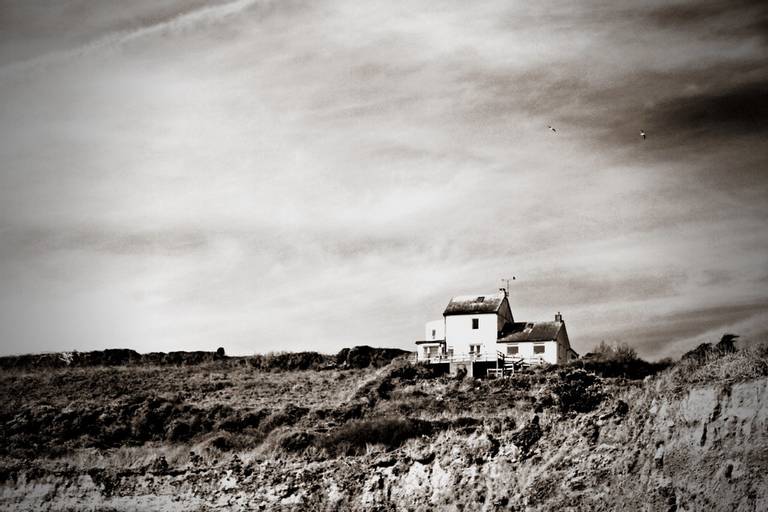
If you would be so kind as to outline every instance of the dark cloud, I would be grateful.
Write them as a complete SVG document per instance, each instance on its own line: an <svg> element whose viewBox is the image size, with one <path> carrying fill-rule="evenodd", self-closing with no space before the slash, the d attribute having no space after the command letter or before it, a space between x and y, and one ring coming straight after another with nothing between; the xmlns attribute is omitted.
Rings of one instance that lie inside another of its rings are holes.
<svg viewBox="0 0 768 512"><path fill-rule="evenodd" d="M761 135L768 131L768 77L762 80L719 90L681 96L663 101L647 111L647 124L651 127L665 130L686 131L695 136L722 136Z"/></svg>
<svg viewBox="0 0 768 512"><path fill-rule="evenodd" d="M704 341L718 342L718 333L711 339L703 340L707 334L719 328L723 329L723 334L736 323L747 320L757 315L768 313L768 302L757 302L748 304L705 308L680 311L655 318L643 325L629 330L621 335L622 340L636 346L641 353L647 356L662 354L677 356L695 347L697 343ZM695 339L689 344L680 344L678 340Z"/></svg>
<svg viewBox="0 0 768 512"><path fill-rule="evenodd" d="M561 307L601 304L674 296L678 291L679 287L686 282L687 276L681 272L638 275L630 277L619 275L609 277L589 274L578 276L560 275L553 269L551 277L543 279L536 279L529 282L522 280L516 285L523 295L531 298L529 305L543 307L556 296Z"/></svg>
<svg viewBox="0 0 768 512"><path fill-rule="evenodd" d="M768 35L768 7L765 2L752 0L738 0L729 2L711 1L672 5L666 5L652 9L647 15L648 19L657 26L667 29L690 29L706 30L710 37L743 37L759 36L765 40Z"/></svg>
<svg viewBox="0 0 768 512"><path fill-rule="evenodd" d="M731 15L753 14L755 10L760 11L766 10L763 2L751 0L735 0L730 2L710 1L703 1L688 3L679 3L653 8L648 12L647 17L652 21L661 26L679 28L685 25L695 24L705 22L715 22L721 17Z"/></svg>
<svg viewBox="0 0 768 512"><path fill-rule="evenodd" d="M55 230L41 229L15 230L6 230L0 234L3 249L0 249L0 255L10 256L12 253L21 257L37 254L64 251L81 251L103 253L115 255L141 255L156 254L179 255L201 250L209 245L210 236L203 232L180 229L168 230L135 230L127 232L119 230L108 230L101 227L84 227Z"/></svg>
<svg viewBox="0 0 768 512"><path fill-rule="evenodd" d="M129 5L117 0L104 0L96 2L89 0L69 0L55 3L34 1L0 0L0 63L5 64L21 58L32 58L47 52L64 50L67 46L87 44L95 39L116 31L128 31L167 22L173 19L211 4L211 0L187 0L181 5L174 0L134 0ZM15 44L20 40L24 40L24 47ZM228 0L214 0L214 3L224 3Z"/></svg>

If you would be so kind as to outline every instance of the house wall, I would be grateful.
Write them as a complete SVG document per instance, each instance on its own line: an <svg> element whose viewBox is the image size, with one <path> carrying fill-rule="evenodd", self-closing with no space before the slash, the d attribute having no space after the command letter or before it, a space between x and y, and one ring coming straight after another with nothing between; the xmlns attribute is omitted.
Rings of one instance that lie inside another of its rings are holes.
<svg viewBox="0 0 768 512"><path fill-rule="evenodd" d="M435 342L437 343L419 344L417 347L417 361L428 361L439 357L443 355L443 346L442 342Z"/></svg>
<svg viewBox="0 0 768 512"><path fill-rule="evenodd" d="M557 364L566 364L568 361L569 345L569 341L565 332L564 328L559 331L557 340L558 346L558 358Z"/></svg>
<svg viewBox="0 0 768 512"><path fill-rule="evenodd" d="M484 359L490 360L496 358L497 323L497 314L464 315L451 315L445 317L445 323L446 345L449 352L453 349L454 356L469 356L470 344L481 344L480 353L485 355ZM479 319L478 329L472 329L472 319Z"/></svg>
<svg viewBox="0 0 768 512"><path fill-rule="evenodd" d="M435 320L425 323L425 335L424 340L445 340L445 322L444 318L439 320Z"/></svg>
<svg viewBox="0 0 768 512"><path fill-rule="evenodd" d="M564 347L564 363L566 363L577 358L572 357L570 353L571 347L569 337L564 323L559 333L559 339L561 340Z"/></svg>
<svg viewBox="0 0 768 512"><path fill-rule="evenodd" d="M514 346L518 346L518 355L509 357L520 357L524 359L542 358L546 362L553 364L561 364L557 362L563 358L560 347L557 340L542 342L532 342L528 341L517 343L502 343L498 344L498 350L506 355L507 353L507 347ZM542 354L534 353L534 346L544 345L546 351Z"/></svg>
<svg viewBox="0 0 768 512"><path fill-rule="evenodd" d="M508 299L505 297L502 303L497 316L497 331L501 331L506 323L510 323L515 322L509 305Z"/></svg>

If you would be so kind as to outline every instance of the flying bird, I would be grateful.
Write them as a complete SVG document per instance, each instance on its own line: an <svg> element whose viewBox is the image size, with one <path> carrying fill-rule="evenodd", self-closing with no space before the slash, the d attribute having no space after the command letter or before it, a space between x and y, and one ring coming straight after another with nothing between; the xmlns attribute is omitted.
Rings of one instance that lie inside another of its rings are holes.
<svg viewBox="0 0 768 512"><path fill-rule="evenodd" d="M553 127L550 125L546 126L554 133L557 133L557 130Z"/></svg>
<svg viewBox="0 0 768 512"><path fill-rule="evenodd" d="M640 134L644 141L646 138L646 134L644 130L642 130L641 129Z"/></svg>

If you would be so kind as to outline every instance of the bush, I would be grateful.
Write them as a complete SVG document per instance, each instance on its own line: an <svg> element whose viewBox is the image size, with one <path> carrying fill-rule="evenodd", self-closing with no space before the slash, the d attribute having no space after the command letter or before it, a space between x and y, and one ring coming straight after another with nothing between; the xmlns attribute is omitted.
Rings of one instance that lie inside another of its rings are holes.
<svg viewBox="0 0 768 512"><path fill-rule="evenodd" d="M278 446L282 449L289 452L301 452L315 443L316 439L315 435L307 432L292 432L281 437L278 442Z"/></svg>
<svg viewBox="0 0 768 512"><path fill-rule="evenodd" d="M290 425L295 423L309 412L309 408L300 407L289 403L283 410L273 413L263 421L260 427L261 431L266 434L279 427L285 425Z"/></svg>
<svg viewBox="0 0 768 512"><path fill-rule="evenodd" d="M175 442L182 442L192 438L192 430L189 424L186 422L178 420L173 420L167 427L165 436L168 441Z"/></svg>
<svg viewBox="0 0 768 512"><path fill-rule="evenodd" d="M400 446L408 439L432 433L432 424L426 421L408 418L381 417L369 419L353 420L338 428L319 440L320 447L326 450L333 455L355 455L364 453L367 444L381 444L389 450Z"/></svg>
<svg viewBox="0 0 768 512"><path fill-rule="evenodd" d="M528 424L518 431L512 434L513 443L520 449L523 458L527 458L530 454L534 446L536 445L543 434L540 425L538 415L535 415Z"/></svg>
<svg viewBox="0 0 768 512"><path fill-rule="evenodd" d="M669 372L669 379L677 386L686 386L693 383L722 382L741 382L768 376L768 344L747 347L738 351L732 352L727 349L723 350L710 344L703 344L709 347L702 349L702 344L694 350L686 354Z"/></svg>
<svg viewBox="0 0 768 512"><path fill-rule="evenodd" d="M624 343L616 343L612 345L603 341L594 347L592 352L588 353L583 358L569 364L569 366L580 368L606 378L612 378L619 377L631 379L642 379L647 376L656 374L672 365L671 361L663 361L652 363L639 358L635 349Z"/></svg>
<svg viewBox="0 0 768 512"><path fill-rule="evenodd" d="M375 348L368 346L358 346L351 348L343 348L336 356L336 365L342 368L360 368L374 367L379 368L387 365L395 358L408 354L408 352L400 349L384 348Z"/></svg>
<svg viewBox="0 0 768 512"><path fill-rule="evenodd" d="M710 343L702 343L694 349L684 354L681 358L682 361L693 361L699 364L704 364L711 360L716 359L724 355L736 352L734 342L739 336L731 334L724 334L718 343L714 346Z"/></svg>
<svg viewBox="0 0 768 512"><path fill-rule="evenodd" d="M622 362L639 360L638 358L636 350L625 343L619 343L617 342L612 345L605 342L606 341L601 341L598 345L593 348L592 354L595 359L606 361L613 361Z"/></svg>
<svg viewBox="0 0 768 512"><path fill-rule="evenodd" d="M560 379L553 388L553 392L557 397L560 410L562 413L575 412L583 413L592 411L599 405L603 398L598 386L594 385L599 381L597 377L582 370L564 371L559 374Z"/></svg>

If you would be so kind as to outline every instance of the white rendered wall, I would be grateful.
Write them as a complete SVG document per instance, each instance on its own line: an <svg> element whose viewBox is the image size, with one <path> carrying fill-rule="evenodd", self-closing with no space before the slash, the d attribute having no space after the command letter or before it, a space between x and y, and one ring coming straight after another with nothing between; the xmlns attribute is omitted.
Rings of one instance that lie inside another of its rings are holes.
<svg viewBox="0 0 768 512"><path fill-rule="evenodd" d="M499 351L508 356L507 347L512 346L518 346L518 353L515 355L509 355L509 357L520 357L526 360L536 358L541 358L548 363L554 364L558 364L558 341L536 342L527 342L513 343L501 343L497 344ZM545 352L542 354L538 354L534 353L534 346L538 346L542 344L545 348Z"/></svg>
<svg viewBox="0 0 768 512"><path fill-rule="evenodd" d="M430 344L419 344L417 347L417 361L427 361L433 358L439 357L443 355L442 350L443 346L441 341L440 343ZM430 352L433 354L430 357Z"/></svg>
<svg viewBox="0 0 768 512"><path fill-rule="evenodd" d="M427 322L425 325L425 335L424 340L445 340L445 323L444 319Z"/></svg>
<svg viewBox="0 0 768 512"><path fill-rule="evenodd" d="M445 335L447 350L453 349L454 356L468 356L471 344L481 344L480 353L487 356L478 360L495 360L497 343L497 314L482 314L480 315L451 315L445 317ZM472 329L472 319L479 319L478 329Z"/></svg>

